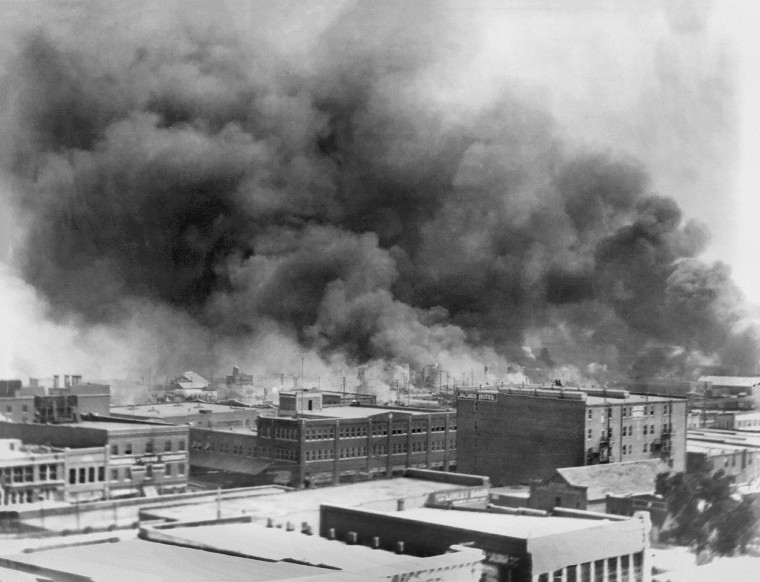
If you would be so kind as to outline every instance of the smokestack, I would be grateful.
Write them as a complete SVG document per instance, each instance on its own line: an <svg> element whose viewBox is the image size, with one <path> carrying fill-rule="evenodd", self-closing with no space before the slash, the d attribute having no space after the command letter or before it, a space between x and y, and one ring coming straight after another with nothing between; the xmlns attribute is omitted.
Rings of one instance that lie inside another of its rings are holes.
<svg viewBox="0 0 760 582"><path fill-rule="evenodd" d="M53 387L54 389L58 389L60 387L59 384L59 377L58 375L54 375L53 378Z"/></svg>
<svg viewBox="0 0 760 582"><path fill-rule="evenodd" d="M68 375L64 375L64 387L68 388L69 387L71 386L70 376Z"/></svg>
<svg viewBox="0 0 760 582"><path fill-rule="evenodd" d="M232 371L232 375L233 377L237 377L239 374L239 367L237 366L233 366Z"/></svg>
<svg viewBox="0 0 760 582"><path fill-rule="evenodd" d="M81 384L82 382L82 376L80 375L72 375L71 380L71 385L73 386L77 386Z"/></svg>

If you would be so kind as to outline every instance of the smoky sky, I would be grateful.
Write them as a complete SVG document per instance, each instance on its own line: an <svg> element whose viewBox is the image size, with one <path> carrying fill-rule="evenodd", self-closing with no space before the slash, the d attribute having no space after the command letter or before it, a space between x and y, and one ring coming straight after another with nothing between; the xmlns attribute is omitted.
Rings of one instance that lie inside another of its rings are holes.
<svg viewBox="0 0 760 582"><path fill-rule="evenodd" d="M543 338L542 361L585 368L591 364L623 374L691 373L696 358L722 365L732 373L752 372L758 359L756 335L743 324L743 303L726 265L699 260L710 239L704 227L688 219L667 192L654 192L649 168L632 156L578 147L543 104L508 83L483 107L456 108L436 99L426 85L443 69L465 66L472 48L467 35L439 3L391 4L347 3L309 44L309 63L296 63L266 31L271 13L251 14L247 33L221 22L163 21L150 35L92 20L96 33L81 39L42 27L19 36L16 52L5 68L3 165L16 182L14 203L25 219L26 237L15 256L25 279L49 301L51 318L76 318L83 327L128 319L136 301L165 306L192 319L219 340L247 341L274 323L306 348L328 358L338 353L354 364L376 361L429 365L445 350L490 348L509 362L530 364L522 347L529 336Z"/></svg>

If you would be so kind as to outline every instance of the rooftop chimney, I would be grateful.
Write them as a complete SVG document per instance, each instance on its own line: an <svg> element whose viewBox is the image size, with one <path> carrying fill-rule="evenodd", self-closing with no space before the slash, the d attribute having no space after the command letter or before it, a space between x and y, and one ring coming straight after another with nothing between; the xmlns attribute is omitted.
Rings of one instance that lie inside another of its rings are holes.
<svg viewBox="0 0 760 582"><path fill-rule="evenodd" d="M53 387L54 389L58 389L60 387L59 384L59 377L58 375L54 375L53 378Z"/></svg>
<svg viewBox="0 0 760 582"><path fill-rule="evenodd" d="M64 387L68 388L69 387L71 386L70 376L68 375L64 375Z"/></svg>
<svg viewBox="0 0 760 582"><path fill-rule="evenodd" d="M80 375L72 375L71 380L71 385L73 386L77 386L81 384L82 384L82 376Z"/></svg>

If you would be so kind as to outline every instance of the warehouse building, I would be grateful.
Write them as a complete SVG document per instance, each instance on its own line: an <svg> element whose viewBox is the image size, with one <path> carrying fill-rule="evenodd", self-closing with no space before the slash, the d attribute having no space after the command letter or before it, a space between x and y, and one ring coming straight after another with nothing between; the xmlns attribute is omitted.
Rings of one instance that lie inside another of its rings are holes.
<svg viewBox="0 0 760 582"><path fill-rule="evenodd" d="M623 390L544 388L517 387L485 391L460 391L457 395L457 435L458 469L466 473L488 475L496 486L526 483L551 477L557 468L626 461L660 459L675 471L684 471L686 463L686 422L687 408L685 399L633 394Z"/></svg>

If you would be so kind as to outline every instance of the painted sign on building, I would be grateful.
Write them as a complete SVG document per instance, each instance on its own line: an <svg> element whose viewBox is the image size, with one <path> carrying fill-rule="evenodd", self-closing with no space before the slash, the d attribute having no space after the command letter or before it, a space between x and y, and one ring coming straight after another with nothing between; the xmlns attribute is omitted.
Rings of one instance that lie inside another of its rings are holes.
<svg viewBox="0 0 760 582"><path fill-rule="evenodd" d="M469 400L488 401L495 402L497 399L496 394L490 393L484 393L469 391L461 391L457 393L457 399Z"/></svg>

